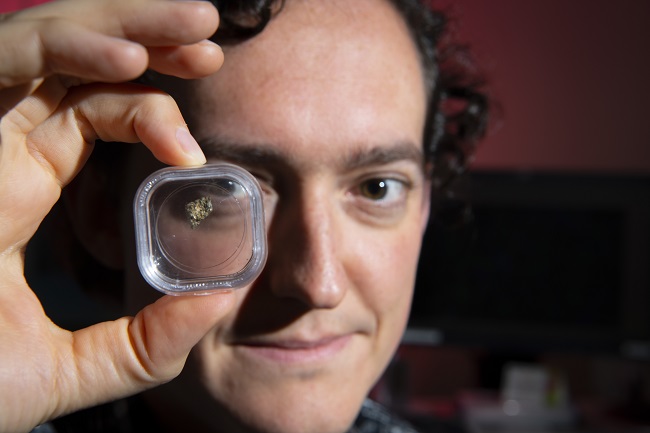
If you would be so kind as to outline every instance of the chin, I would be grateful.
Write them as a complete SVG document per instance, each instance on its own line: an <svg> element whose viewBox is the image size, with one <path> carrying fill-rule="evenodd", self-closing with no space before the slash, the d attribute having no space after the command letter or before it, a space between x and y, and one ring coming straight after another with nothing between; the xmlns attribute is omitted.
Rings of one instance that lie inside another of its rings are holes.
<svg viewBox="0 0 650 433"><path fill-rule="evenodd" d="M233 428L224 430L231 432L302 433L342 433L347 431L354 421L365 398L374 381L374 375L356 372L356 377L330 377L306 376L299 379L281 381L270 379L266 380L258 377L253 380L240 380L227 383L222 382L213 389L208 391L212 396L211 400L223 408L233 423Z"/></svg>
<svg viewBox="0 0 650 433"><path fill-rule="evenodd" d="M242 412L235 415L242 427L241 431L249 433L343 433L348 431L355 419L363 402L363 398L353 402L346 399L346 404L331 404L304 396L303 401L295 402L283 402L282 407L274 410L248 411L244 408L238 408Z"/></svg>

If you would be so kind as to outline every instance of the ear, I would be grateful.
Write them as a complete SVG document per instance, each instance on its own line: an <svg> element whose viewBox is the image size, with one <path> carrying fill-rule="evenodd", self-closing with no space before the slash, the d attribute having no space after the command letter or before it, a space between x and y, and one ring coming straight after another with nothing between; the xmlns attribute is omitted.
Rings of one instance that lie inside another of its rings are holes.
<svg viewBox="0 0 650 433"><path fill-rule="evenodd" d="M70 184L63 190L62 198L73 229L82 246L102 265L113 270L123 270L124 260L122 245L123 241L119 221L119 204L115 192L115 185L109 185L108 175L100 168L90 163L84 167Z"/></svg>

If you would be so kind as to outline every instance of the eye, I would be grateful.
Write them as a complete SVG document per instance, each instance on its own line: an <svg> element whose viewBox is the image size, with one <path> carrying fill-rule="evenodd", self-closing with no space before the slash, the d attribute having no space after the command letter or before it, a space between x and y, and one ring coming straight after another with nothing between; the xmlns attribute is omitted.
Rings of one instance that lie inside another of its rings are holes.
<svg viewBox="0 0 650 433"><path fill-rule="evenodd" d="M363 181L359 187L360 195L364 198L372 201L388 203L398 201L403 198L404 194L406 191L406 185L402 181L395 179L370 179Z"/></svg>
<svg viewBox="0 0 650 433"><path fill-rule="evenodd" d="M382 199L387 195L388 191L388 186L385 180L374 179L369 181L365 181L360 188L361 194L366 198L373 200L378 200Z"/></svg>
<svg viewBox="0 0 650 433"><path fill-rule="evenodd" d="M402 218L407 210L409 201L414 196L410 193L414 186L406 176L395 175L400 177L389 177L385 176L369 177L360 180L353 189L349 191L348 199L349 209L361 221L367 224L385 226L396 223Z"/></svg>

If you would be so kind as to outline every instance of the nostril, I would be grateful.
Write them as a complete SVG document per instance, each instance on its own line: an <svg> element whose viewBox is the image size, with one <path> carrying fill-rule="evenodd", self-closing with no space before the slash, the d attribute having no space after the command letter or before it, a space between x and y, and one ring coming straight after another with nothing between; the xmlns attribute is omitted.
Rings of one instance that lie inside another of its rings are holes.
<svg viewBox="0 0 650 433"><path fill-rule="evenodd" d="M276 296L296 299L310 308L326 309L335 308L344 298L346 290L346 281L342 265L334 252L313 248L305 248L310 243L300 242L296 243L295 241L279 242L275 241L272 247L271 261L267 263L266 271L269 278L270 289Z"/></svg>

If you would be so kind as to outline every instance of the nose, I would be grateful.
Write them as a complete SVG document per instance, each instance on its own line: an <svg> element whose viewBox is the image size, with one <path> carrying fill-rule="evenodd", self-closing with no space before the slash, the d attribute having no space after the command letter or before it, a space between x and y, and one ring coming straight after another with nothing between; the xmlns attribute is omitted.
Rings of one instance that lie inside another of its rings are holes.
<svg viewBox="0 0 650 433"><path fill-rule="evenodd" d="M331 309L339 305L346 293L349 283L345 270L344 240L341 235L344 230L342 218L337 214L336 205L330 202L326 194L320 194L313 190L311 195L306 187L302 192L279 202L275 210L268 234L270 250L266 268L270 289L275 296L296 299L310 308Z"/></svg>

